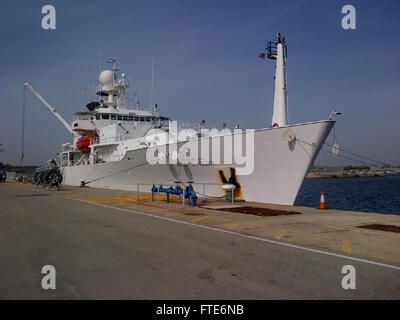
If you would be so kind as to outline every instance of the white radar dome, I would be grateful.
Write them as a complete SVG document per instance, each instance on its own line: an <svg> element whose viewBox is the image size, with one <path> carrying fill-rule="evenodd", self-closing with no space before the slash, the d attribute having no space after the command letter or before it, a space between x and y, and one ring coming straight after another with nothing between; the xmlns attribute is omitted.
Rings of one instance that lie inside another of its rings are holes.
<svg viewBox="0 0 400 320"><path fill-rule="evenodd" d="M108 85L113 83L113 74L112 70L105 70L101 72L99 76L99 82L103 85Z"/></svg>

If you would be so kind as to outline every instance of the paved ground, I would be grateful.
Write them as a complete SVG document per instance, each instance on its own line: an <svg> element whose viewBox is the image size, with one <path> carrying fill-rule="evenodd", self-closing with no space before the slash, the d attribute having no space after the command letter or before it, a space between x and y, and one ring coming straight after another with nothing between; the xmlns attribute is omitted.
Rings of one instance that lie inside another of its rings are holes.
<svg viewBox="0 0 400 320"><path fill-rule="evenodd" d="M356 255L357 260L352 259L354 252L347 252L348 258L342 256L343 252L322 249L316 245L286 245L284 235L272 237L262 236L262 229L268 229L266 224L282 226L284 220L289 231L295 225L299 227L296 232L301 233L301 221L292 219L302 219L306 228L303 233L312 233L309 220L313 221L317 229L321 227L314 216L305 214L285 217L253 217L217 211L214 215L201 213L208 209L190 209L180 210L172 205L167 209L148 203L139 204L122 197L117 204L106 200L101 201L92 194L92 203L76 200L83 192L89 194L89 188L59 192L50 192L30 186L7 183L0 186L0 298L7 299L111 299L115 298L144 299L317 299L325 298L342 299L360 299L369 298L400 299L400 269L396 263L390 263L389 259L365 259L365 255ZM48 291L41 289L41 270L43 265L53 265L57 271L57 290ZM353 265L356 269L356 290L343 290L341 286L342 277L341 270L343 265ZM389 251L399 248L398 236L384 232L363 230L359 232L375 232L375 237L369 237L372 243L376 237L379 243L396 240L384 257L390 257ZM261 221L256 219L264 219L258 228L246 230L243 224ZM217 219L232 219L224 225ZM118 195L114 191L106 195L114 198Z"/></svg>

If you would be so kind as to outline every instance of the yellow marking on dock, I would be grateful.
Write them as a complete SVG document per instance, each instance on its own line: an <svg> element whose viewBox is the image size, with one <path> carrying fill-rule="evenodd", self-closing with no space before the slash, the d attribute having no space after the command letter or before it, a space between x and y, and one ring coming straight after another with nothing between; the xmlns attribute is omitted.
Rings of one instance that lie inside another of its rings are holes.
<svg viewBox="0 0 400 320"><path fill-rule="evenodd" d="M117 196L112 198L118 201L137 201L137 197L135 196L136 197L128 196Z"/></svg>
<svg viewBox="0 0 400 320"><path fill-rule="evenodd" d="M180 213L172 212L173 213L167 213L163 215L170 217L171 216L177 216L182 215Z"/></svg>
<svg viewBox="0 0 400 320"><path fill-rule="evenodd" d="M79 197L75 199L89 202L98 203L111 203L115 201L113 198L114 197L104 198L83 198Z"/></svg>
<svg viewBox="0 0 400 320"><path fill-rule="evenodd" d="M351 254L352 252L352 241L350 240L339 240L341 241L337 241L333 242L329 247L329 243L328 246L329 248L334 250L343 252Z"/></svg>
<svg viewBox="0 0 400 320"><path fill-rule="evenodd" d="M351 248L352 241L350 240L343 240L341 246L341 251L351 254L352 252L352 246Z"/></svg>
<svg viewBox="0 0 400 320"><path fill-rule="evenodd" d="M115 196L111 197L84 197L86 198L79 197L75 199L86 201L97 203L103 203L124 202L138 202L137 196ZM151 202L153 197L149 196L142 196L142 194L139 198L139 202ZM180 197L174 197L170 196L170 202L178 202L182 201ZM167 199L166 195L160 195L160 196L159 200L165 202ZM156 196L154 202L158 202Z"/></svg>
<svg viewBox="0 0 400 320"><path fill-rule="evenodd" d="M233 222L232 219L228 219L220 217L206 215L201 217L196 218L192 218L190 221L194 223L206 222L207 224L211 224L217 226L221 226L224 228L226 228L226 224L228 223L232 223Z"/></svg>
<svg viewBox="0 0 400 320"><path fill-rule="evenodd" d="M196 223L204 221L210 218L209 216L201 216L203 217L196 218L192 220L191 221Z"/></svg>
<svg viewBox="0 0 400 320"><path fill-rule="evenodd" d="M288 232L290 230L284 229L282 230L280 230L278 234L275 236L273 237L278 240L279 240L283 238Z"/></svg>
<svg viewBox="0 0 400 320"><path fill-rule="evenodd" d="M235 230L241 225L240 221L239 223L235 223L225 226L226 229L231 230Z"/></svg>
<svg viewBox="0 0 400 320"><path fill-rule="evenodd" d="M394 246L383 244L370 243L372 242L366 239L357 239L356 242L361 245L372 248L381 249L383 248L388 249L393 249L398 252L400 252L400 248L398 246ZM336 236L331 236L325 235L318 233L314 233L313 236L330 239L336 240L340 240L344 241L343 238Z"/></svg>

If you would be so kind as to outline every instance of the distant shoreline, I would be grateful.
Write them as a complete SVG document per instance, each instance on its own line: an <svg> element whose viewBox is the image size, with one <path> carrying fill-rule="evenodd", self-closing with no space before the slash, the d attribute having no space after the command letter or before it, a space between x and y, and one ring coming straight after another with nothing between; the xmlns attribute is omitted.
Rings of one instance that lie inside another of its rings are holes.
<svg viewBox="0 0 400 320"><path fill-rule="evenodd" d="M356 170L349 172L344 171L342 172L311 172L307 174L306 178L312 178L310 179L317 178L342 178L363 177L381 177L386 175L385 171L382 170L378 171L354 171Z"/></svg>

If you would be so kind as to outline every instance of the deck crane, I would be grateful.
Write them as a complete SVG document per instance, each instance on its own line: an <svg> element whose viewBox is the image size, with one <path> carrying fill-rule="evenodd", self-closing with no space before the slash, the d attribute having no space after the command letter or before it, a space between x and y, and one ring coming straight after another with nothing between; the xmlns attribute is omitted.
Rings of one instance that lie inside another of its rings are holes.
<svg viewBox="0 0 400 320"><path fill-rule="evenodd" d="M49 104L29 82L27 82L23 85L29 88L44 104L62 123L71 134L75 135L70 124L58 113L54 107Z"/></svg>

